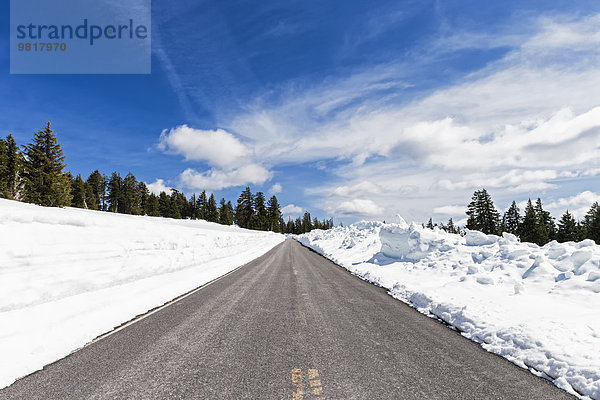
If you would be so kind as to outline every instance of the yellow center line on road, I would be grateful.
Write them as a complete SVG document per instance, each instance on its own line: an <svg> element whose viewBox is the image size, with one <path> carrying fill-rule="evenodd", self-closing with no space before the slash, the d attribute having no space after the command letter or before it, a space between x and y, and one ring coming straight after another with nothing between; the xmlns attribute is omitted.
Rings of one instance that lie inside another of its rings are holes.
<svg viewBox="0 0 600 400"><path fill-rule="evenodd" d="M302 374L301 369L293 369L292 372L292 384L294 385L295 389L293 393L292 394L292 399L295 400L303 400L304 396L303 386L302 381Z"/></svg>
<svg viewBox="0 0 600 400"><path fill-rule="evenodd" d="M321 380L318 369L308 369L308 377L309 381L310 393L307 392L306 395L319 396L314 398L318 400L324 400L323 391ZM302 370L300 369L292 369L292 383L294 386L294 391L292 395L292 400L304 400L305 392L304 393Z"/></svg>
<svg viewBox="0 0 600 400"><path fill-rule="evenodd" d="M301 323L303 326L307 326L307 324L306 313L301 309L300 308L299 313Z"/></svg>

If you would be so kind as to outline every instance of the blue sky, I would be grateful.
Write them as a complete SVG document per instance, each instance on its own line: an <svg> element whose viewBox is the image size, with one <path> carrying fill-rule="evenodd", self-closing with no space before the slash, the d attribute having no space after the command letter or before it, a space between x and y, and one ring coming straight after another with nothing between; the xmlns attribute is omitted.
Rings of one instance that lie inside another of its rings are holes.
<svg viewBox="0 0 600 400"><path fill-rule="evenodd" d="M46 119L51 121L65 149L69 170L86 176L96 168L105 173L131 171L154 188L175 187L189 194L206 188L234 201L243 186L250 185L254 191L275 192L287 211L308 209L321 218L332 216L345 222L372 218L392 220L397 213L412 221L464 219L464 207L474 190L483 186L491 192L498 208L505 209L511 201L540 196L556 216L567 208L580 214L600 197L600 109L600 7L599 2L573 1L342 1L214 1L155 1L152 5L152 75L9 75L9 2L2 2L0 97L0 135L13 134L21 144L26 143Z"/></svg>

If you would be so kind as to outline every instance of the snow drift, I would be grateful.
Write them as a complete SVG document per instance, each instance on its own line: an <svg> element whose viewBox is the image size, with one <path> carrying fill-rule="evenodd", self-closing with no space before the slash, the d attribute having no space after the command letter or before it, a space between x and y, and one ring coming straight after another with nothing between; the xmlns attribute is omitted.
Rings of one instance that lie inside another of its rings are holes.
<svg viewBox="0 0 600 400"><path fill-rule="evenodd" d="M283 235L242 229L208 222L124 215L77 209L47 208L0 199L0 355L0 388L10 385L14 380L64 356L124 322L222 275L260 256L285 239Z"/></svg>
<svg viewBox="0 0 600 400"><path fill-rule="evenodd" d="M296 237L300 242L329 258L362 278L388 289L390 294L428 315L438 318L467 337L482 344L484 348L552 381L558 386L574 394L600 399L600 246L589 240L578 243L549 243L542 247L528 243L520 243L514 235L504 233L502 237L469 231L465 237L406 223L402 219L400 224L384 224L377 222L362 222L345 227L337 227L327 231L318 230Z"/></svg>

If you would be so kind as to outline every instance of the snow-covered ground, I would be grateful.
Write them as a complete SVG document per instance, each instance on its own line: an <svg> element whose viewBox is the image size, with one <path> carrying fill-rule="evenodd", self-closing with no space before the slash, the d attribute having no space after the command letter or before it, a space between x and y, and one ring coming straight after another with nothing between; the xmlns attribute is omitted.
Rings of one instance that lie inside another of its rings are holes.
<svg viewBox="0 0 600 400"><path fill-rule="evenodd" d="M574 394L600 399L600 247L589 240L578 243L550 243L542 247L532 244L519 242L515 236L506 233L501 237L471 231L464 237L405 223L401 218L399 224L384 224L377 222L363 222L326 231L318 230L296 237L299 241L363 278L388 289L390 294L428 315L441 319L467 337L482 344L484 348L553 381L556 385Z"/></svg>
<svg viewBox="0 0 600 400"><path fill-rule="evenodd" d="M124 322L226 273L260 256L284 240L284 235L247 230L205 222L125 215L75 209L47 208L0 199L0 388L10 385L14 380L64 356Z"/></svg>

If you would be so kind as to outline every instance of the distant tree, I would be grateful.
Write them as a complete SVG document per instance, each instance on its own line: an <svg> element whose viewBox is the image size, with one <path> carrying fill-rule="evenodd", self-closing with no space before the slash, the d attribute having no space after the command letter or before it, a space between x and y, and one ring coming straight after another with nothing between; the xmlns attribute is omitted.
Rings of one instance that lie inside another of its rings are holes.
<svg viewBox="0 0 600 400"><path fill-rule="evenodd" d="M219 223L223 225L232 225L233 223L233 208L231 202L226 202L224 198L223 197L220 201L219 214Z"/></svg>
<svg viewBox="0 0 600 400"><path fill-rule="evenodd" d="M206 220L207 218L207 206L208 200L206 195L206 191L203 190L199 196L197 201L197 205L196 205L198 212L197 210L198 218L201 219Z"/></svg>
<svg viewBox="0 0 600 400"><path fill-rule="evenodd" d="M7 145L5 140L0 137L0 197L8 198L6 191L7 185Z"/></svg>
<svg viewBox="0 0 600 400"><path fill-rule="evenodd" d="M70 181L67 176L63 173L65 156L53 130L52 130L49 121L44 128L36 133L32 143L24 148L26 159L24 173L24 180L25 184L24 197L27 202L33 203L45 206L52 206L61 207L69 205L71 201L70 188Z"/></svg>
<svg viewBox="0 0 600 400"><path fill-rule="evenodd" d="M170 197L163 191L161 191L158 197L158 204L159 212L161 217L171 217L176 213L174 212Z"/></svg>
<svg viewBox="0 0 600 400"><path fill-rule="evenodd" d="M302 220L299 216L294 222L294 226L293 233L296 234L300 234L304 232Z"/></svg>
<svg viewBox="0 0 600 400"><path fill-rule="evenodd" d="M502 222L502 230L509 233L513 234L518 235L521 222L520 210L514 200L509 208L504 214Z"/></svg>
<svg viewBox="0 0 600 400"><path fill-rule="evenodd" d="M184 194L175 189L171 189L170 201L171 205L170 213L170 217L176 219L180 219L189 217L189 213L187 207L188 202Z"/></svg>
<svg viewBox="0 0 600 400"><path fill-rule="evenodd" d="M281 213L280 206L278 202L277 198L274 194L269 200L267 206L267 225L268 223L267 229L276 232L282 232L280 222L282 214Z"/></svg>
<svg viewBox="0 0 600 400"><path fill-rule="evenodd" d="M119 212L127 214L140 215L142 212L140 205L140 198L138 182L135 176L130 172L129 172L123 180L121 188L120 208Z"/></svg>
<svg viewBox="0 0 600 400"><path fill-rule="evenodd" d="M90 196L93 197L93 203L97 207L93 208L90 204L89 207L97 210L105 211L107 210L106 197L106 188L108 180L106 176L102 175L98 170L94 170L89 176L86 181L87 185L90 190Z"/></svg>
<svg viewBox="0 0 600 400"><path fill-rule="evenodd" d="M584 218L583 222L584 230L583 228L584 234L586 239L594 240L597 244L600 244L600 206L598 202L595 202L590 209Z"/></svg>
<svg viewBox="0 0 600 400"><path fill-rule="evenodd" d="M577 224L575 220L568 210L562 215L562 217L558 223L557 240L559 242L577 241L579 236Z"/></svg>
<svg viewBox="0 0 600 400"><path fill-rule="evenodd" d="M530 198L526 204L525 213L519 230L519 234L521 241L526 242L537 243L540 241L539 234L539 226L535 209Z"/></svg>
<svg viewBox="0 0 600 400"><path fill-rule="evenodd" d="M458 232L456 227L454 223L452 218L450 218L445 228L446 231L453 234L457 234Z"/></svg>
<svg viewBox="0 0 600 400"><path fill-rule="evenodd" d="M487 234L498 234L500 225L500 216L492 201L491 197L485 189L474 191L471 203L469 203L467 212L468 218L466 228L473 230L477 230Z"/></svg>
<svg viewBox="0 0 600 400"><path fill-rule="evenodd" d="M12 135L10 134L6 137L6 141L0 138L0 196L14 200L19 200L22 188L22 184L24 159Z"/></svg>
<svg viewBox="0 0 600 400"><path fill-rule="evenodd" d="M318 229L322 229L321 223L317 217L314 217L312 223L312 229L314 230Z"/></svg>
<svg viewBox="0 0 600 400"><path fill-rule="evenodd" d="M108 188L108 194L107 198L108 204L108 211L117 213L121 213L123 207L122 194L123 180L118 172L113 172L107 184Z"/></svg>
<svg viewBox="0 0 600 400"><path fill-rule="evenodd" d="M284 217L280 217L279 222L279 232L283 233L287 233L286 229L287 227L285 220L282 218Z"/></svg>
<svg viewBox="0 0 600 400"><path fill-rule="evenodd" d="M249 187L246 187L237 200L237 204L235 212L235 220L238 226L245 228L250 228L250 225L254 216L254 197L251 192Z"/></svg>
<svg viewBox="0 0 600 400"><path fill-rule="evenodd" d="M214 194L211 193L211 194L207 202L207 205L206 220L210 222L218 222L219 218L219 215L216 201L215 200Z"/></svg>
<svg viewBox="0 0 600 400"><path fill-rule="evenodd" d="M585 220L580 220L578 221L577 222L577 241L579 241L583 240L587 238L587 234L586 229Z"/></svg>
<svg viewBox="0 0 600 400"><path fill-rule="evenodd" d="M234 208L231 202L232 201L227 201L227 207L228 213L227 224L229 225L233 225L234 221L234 215L235 213Z"/></svg>
<svg viewBox="0 0 600 400"><path fill-rule="evenodd" d="M149 194L146 204L145 213L146 215L151 216L159 217L161 215L160 211L159 202L159 197L154 194Z"/></svg>
<svg viewBox="0 0 600 400"><path fill-rule="evenodd" d="M255 213L251 223L251 228L259 230L268 230L267 224L268 226L267 215L266 200L263 193L259 191L254 197L254 211Z"/></svg>
<svg viewBox="0 0 600 400"><path fill-rule="evenodd" d="M188 202L191 216L190 214L191 219L199 219L199 211L197 198L195 193L193 193Z"/></svg>
<svg viewBox="0 0 600 400"><path fill-rule="evenodd" d="M291 217L288 217L288 221L286 224L286 226L285 233L289 233L291 234L295 233L294 230L295 227L294 222L293 222Z"/></svg>
<svg viewBox="0 0 600 400"><path fill-rule="evenodd" d="M81 208L88 208L86 200L87 192L87 188L85 183L81 176L82 175L77 175L77 177L72 181L71 186L71 192L72 196L71 205L72 207Z"/></svg>
<svg viewBox="0 0 600 400"><path fill-rule="evenodd" d="M148 202L150 193L148 188L144 181L140 181L137 185L137 190L136 190L138 198L138 205L140 212L140 214L144 215L148 215Z"/></svg>
<svg viewBox="0 0 600 400"><path fill-rule="evenodd" d="M538 244L543 245L547 243L551 240L554 240L556 236L556 227L554 221L554 219L549 212L544 210L541 199L538 198L534 207L536 213L538 228L537 226L538 234Z"/></svg>
<svg viewBox="0 0 600 400"><path fill-rule="evenodd" d="M434 229L434 225L432 219L433 218L430 218L427 223L425 228Z"/></svg>
<svg viewBox="0 0 600 400"><path fill-rule="evenodd" d="M301 221L300 232L298 233L303 233L310 232L312 229L312 222L310 213L306 210Z"/></svg>

